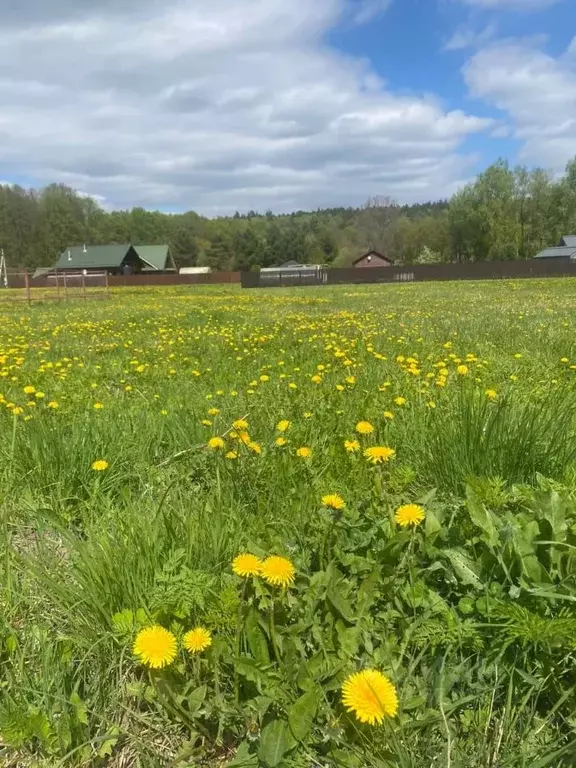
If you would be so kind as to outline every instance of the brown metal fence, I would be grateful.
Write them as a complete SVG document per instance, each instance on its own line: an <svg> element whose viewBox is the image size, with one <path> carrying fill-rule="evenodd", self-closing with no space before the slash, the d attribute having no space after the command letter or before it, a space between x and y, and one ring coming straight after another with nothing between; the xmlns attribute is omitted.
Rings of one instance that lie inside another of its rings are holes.
<svg viewBox="0 0 576 768"><path fill-rule="evenodd" d="M429 281L472 280L543 277L576 276L576 264L566 259L533 259L529 260L477 262L455 264L409 265L359 269L352 268L344 269L328 269L326 283L330 285L343 284L400 283ZM287 284L286 279L279 279L273 283L267 278L265 283L261 281L259 272L243 272L241 282L243 288L265 287L277 287L303 284L296 281Z"/></svg>
<svg viewBox="0 0 576 768"><path fill-rule="evenodd" d="M109 277L109 286L127 286L134 287L141 286L186 285L194 284L205 285L232 283L240 283L241 272L227 271L202 274L191 275L181 274L167 274L145 273L129 275L118 275Z"/></svg>

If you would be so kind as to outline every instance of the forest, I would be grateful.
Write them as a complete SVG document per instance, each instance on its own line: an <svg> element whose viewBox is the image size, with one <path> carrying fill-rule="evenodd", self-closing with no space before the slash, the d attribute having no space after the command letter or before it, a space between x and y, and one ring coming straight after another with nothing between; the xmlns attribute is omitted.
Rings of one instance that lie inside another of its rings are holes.
<svg viewBox="0 0 576 768"><path fill-rule="evenodd" d="M543 169L511 168L505 160L497 161L448 200L402 206L385 195L372 198L359 207L322 209L281 214L251 212L209 220L193 211L172 214L138 208L107 211L93 199L59 183L37 190L9 184L0 185L0 242L9 268L35 268L54 264L62 250L69 245L123 243L147 244L168 243L179 266L207 266L219 270L255 269L291 260L345 267L369 248L385 253L397 263L457 262L531 258L543 248L557 244L563 235L576 233L576 157L568 163L565 174L558 177Z"/></svg>

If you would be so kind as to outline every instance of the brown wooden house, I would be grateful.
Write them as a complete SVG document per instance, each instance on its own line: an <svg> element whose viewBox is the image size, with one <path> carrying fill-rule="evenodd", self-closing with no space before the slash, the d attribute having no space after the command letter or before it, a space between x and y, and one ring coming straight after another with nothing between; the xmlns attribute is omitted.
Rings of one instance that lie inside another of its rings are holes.
<svg viewBox="0 0 576 768"><path fill-rule="evenodd" d="M378 268L391 266L394 262L389 257L374 250L371 250L358 258L353 263L353 268L373 268L378 267Z"/></svg>

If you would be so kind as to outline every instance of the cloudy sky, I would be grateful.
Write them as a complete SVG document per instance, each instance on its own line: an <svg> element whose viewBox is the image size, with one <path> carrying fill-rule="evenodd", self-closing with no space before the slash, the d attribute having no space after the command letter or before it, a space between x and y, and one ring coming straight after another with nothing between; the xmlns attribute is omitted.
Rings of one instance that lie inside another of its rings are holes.
<svg viewBox="0 0 576 768"><path fill-rule="evenodd" d="M209 216L252 209L282 211L361 203L372 195L388 195L403 203L447 196L500 155L529 166L542 165L559 173L576 150L576 0L0 0L0 179L30 187L60 181L97 198L108 208L141 206L169 211L194 209Z"/></svg>

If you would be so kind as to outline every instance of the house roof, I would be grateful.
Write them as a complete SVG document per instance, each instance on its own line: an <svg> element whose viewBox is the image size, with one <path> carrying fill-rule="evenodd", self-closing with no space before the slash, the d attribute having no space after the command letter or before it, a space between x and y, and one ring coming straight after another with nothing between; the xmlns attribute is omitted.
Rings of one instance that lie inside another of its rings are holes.
<svg viewBox="0 0 576 768"><path fill-rule="evenodd" d="M132 247L129 243L124 245L117 245L75 246L67 248L64 250L55 266L55 269L80 269L89 268L95 269L119 268Z"/></svg>
<svg viewBox="0 0 576 768"><path fill-rule="evenodd" d="M392 264L393 260L389 258L389 257L374 250L370 250L361 256L352 262L354 264L358 263L367 257L373 255L382 260Z"/></svg>
<svg viewBox="0 0 576 768"><path fill-rule="evenodd" d="M568 246L560 246L558 247L545 249L536 255L535 258L572 258L576 259L576 246L572 247Z"/></svg>
<svg viewBox="0 0 576 768"><path fill-rule="evenodd" d="M574 236L562 236L560 245L562 246L566 246L574 248L576 248L576 236L572 235Z"/></svg>
<svg viewBox="0 0 576 768"><path fill-rule="evenodd" d="M138 255L148 266L144 267L143 271L161 271L169 269L176 269L175 265L170 252L169 246L166 243L161 245L133 245L134 249Z"/></svg>

